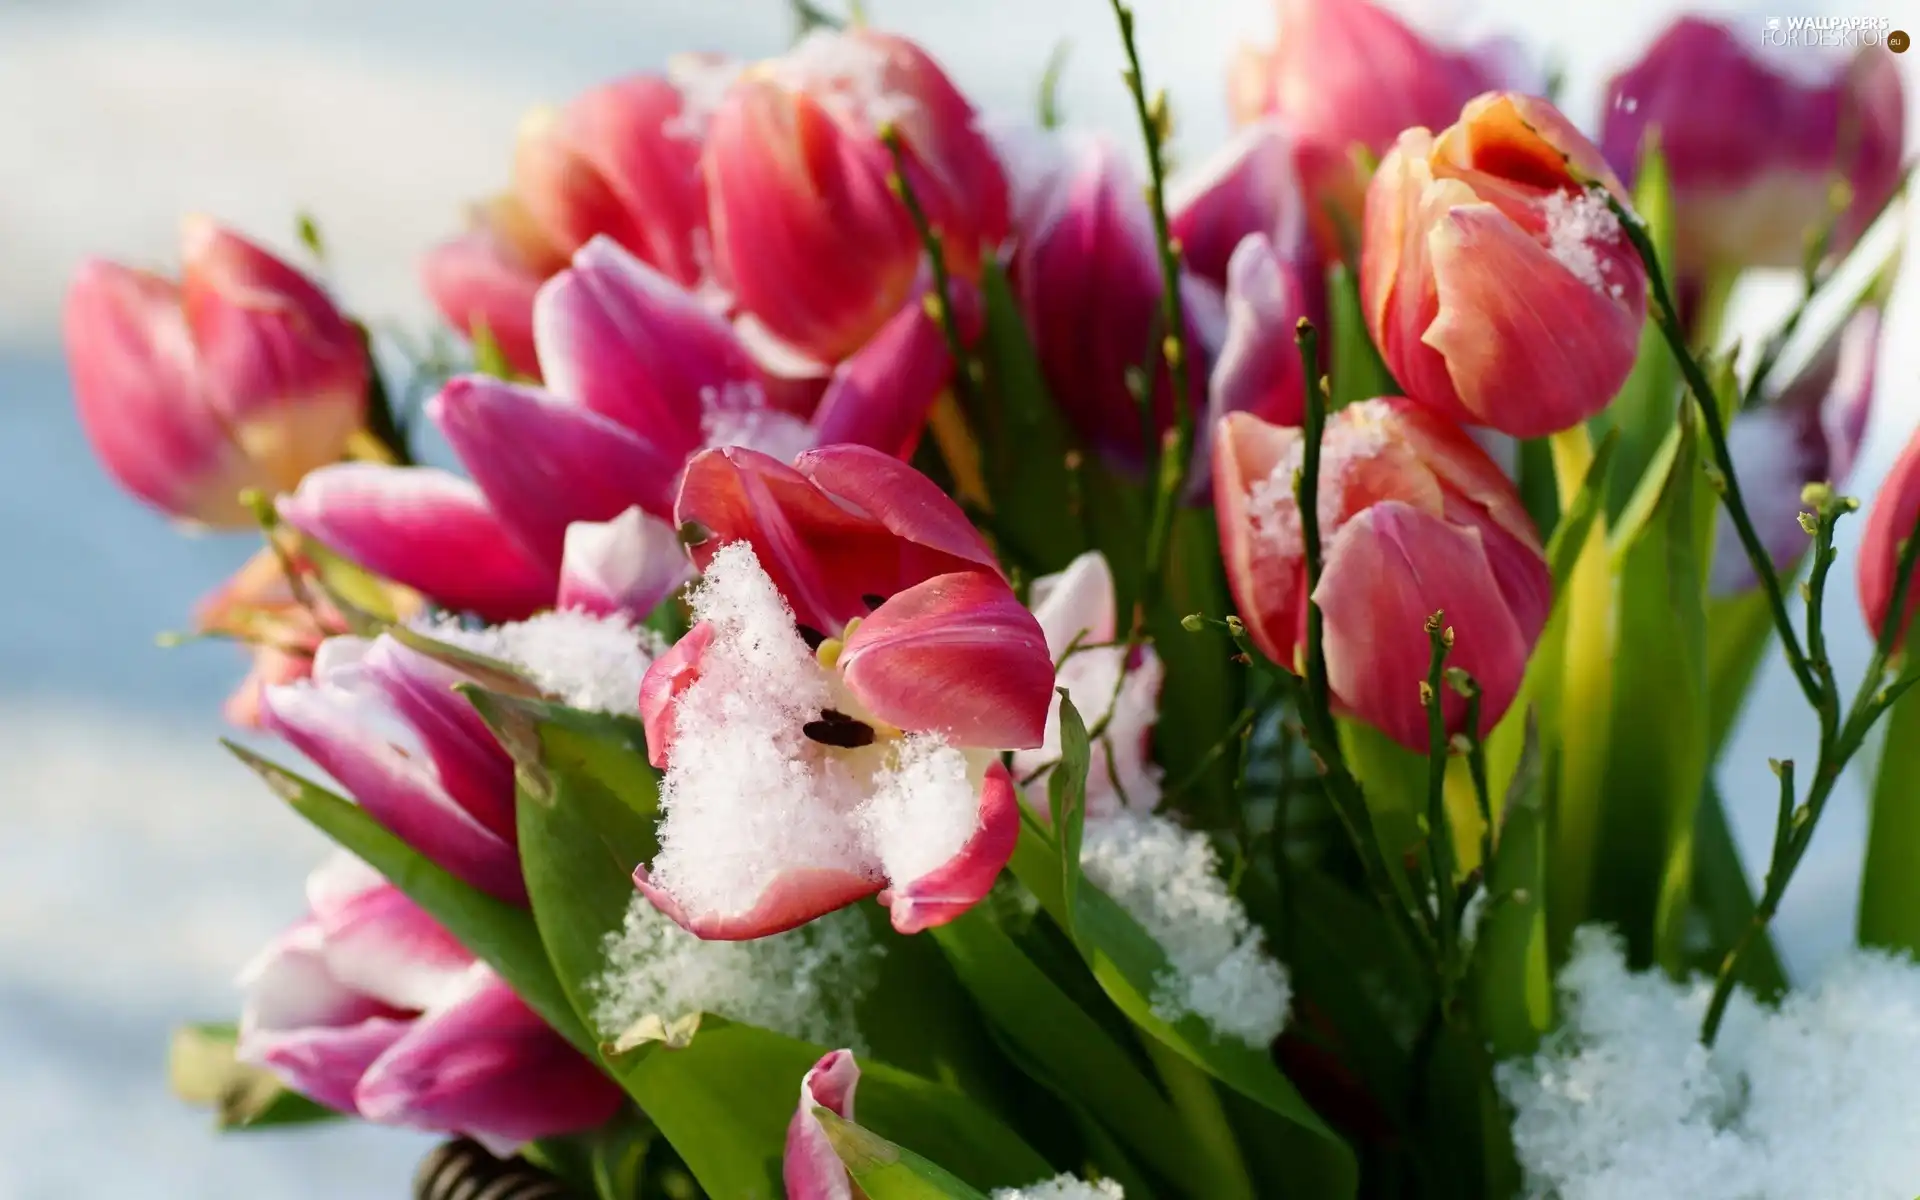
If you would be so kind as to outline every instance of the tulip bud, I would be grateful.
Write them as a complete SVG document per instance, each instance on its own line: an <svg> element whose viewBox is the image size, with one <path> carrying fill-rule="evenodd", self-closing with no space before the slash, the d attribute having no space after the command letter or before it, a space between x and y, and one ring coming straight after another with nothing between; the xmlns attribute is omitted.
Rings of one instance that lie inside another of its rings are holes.
<svg viewBox="0 0 1920 1200"><path fill-rule="evenodd" d="M1601 143L1610 162L1626 174L1636 168L1645 133L1656 127L1674 195L1676 256L1682 272L1693 273L1716 267L1798 266L1808 233L1829 219L1831 188L1837 179L1850 184L1852 197L1836 228L1834 250L1845 251L1898 186L1905 107L1897 60L1883 47L1862 48L1855 57L1823 56L1813 47L1783 47L1771 58L1759 31L1686 15L1669 26L1639 61L1610 80Z"/></svg>
<svg viewBox="0 0 1920 1200"><path fill-rule="evenodd" d="M1459 422L1488 426L1516 437L1537 437L1569 427L1602 411L1623 384L1637 355L1646 302L1644 268L1604 198L1587 188L1595 182L1624 199L1620 185L1593 146L1547 102L1523 96L1491 93L1467 104L1458 122L1436 136L1423 128L1406 131L1382 162L1368 191L1359 285L1369 330L1394 376L1412 397Z"/></svg>
<svg viewBox="0 0 1920 1200"><path fill-rule="evenodd" d="M1467 101L1482 92L1516 83L1513 55L1507 43L1493 43L1467 50L1449 50L1427 40L1387 9L1363 0L1281 0L1279 40L1271 50L1242 49L1229 74L1230 101L1237 119L1250 122L1266 114L1277 114L1294 136L1296 163L1309 200L1308 211L1324 253L1338 253L1341 226L1358 230L1366 179L1353 154L1357 147L1375 156L1384 153L1402 131L1417 126L1437 128L1453 118Z"/></svg>
<svg viewBox="0 0 1920 1200"><path fill-rule="evenodd" d="M64 316L66 346L81 423L104 465L129 492L181 520L225 529L249 526L254 518L238 496L248 488L270 493L293 487L309 470L338 459L365 416L369 364L359 334L309 279L255 245L203 218L192 218L184 228L181 283L97 259L83 264L68 292Z"/></svg>
<svg viewBox="0 0 1920 1200"><path fill-rule="evenodd" d="M1483 691L1480 734L1489 731L1510 705L1549 611L1551 582L1539 543L1512 484L1462 430L1409 399L1361 401L1334 414L1324 434L1317 509L1324 567L1311 598L1321 611L1329 685L1336 706L1377 727L1410 749L1425 752L1429 737L1420 696L1432 654L1426 624L1437 610L1457 636L1448 662L1473 677ZM1304 433L1241 413L1222 420L1214 445L1214 492L1224 556L1236 606L1256 646L1277 664L1303 671L1308 601L1303 532L1294 490L1303 455ZM1449 733L1463 730L1466 701L1450 689L1441 699Z"/></svg>
<svg viewBox="0 0 1920 1200"><path fill-rule="evenodd" d="M1869 630L1877 634L1890 619L1902 548L1916 534L1916 522L1920 520L1920 434L1914 436L1900 455L1871 503L1858 557L1858 592ZM1920 595L1920 587L1909 586L1893 644L1897 648L1902 645Z"/></svg>
<svg viewBox="0 0 1920 1200"><path fill-rule="evenodd" d="M722 102L710 127L704 163L711 206L716 267L723 285L772 338L822 363L838 362L866 341L908 299L923 257L920 240L902 202L889 183L895 164L878 131L884 122L898 132L910 188L940 236L946 263L958 276L969 276L1007 233L1008 188L994 154L976 127L974 110L924 51L899 37L858 29L842 33L815 32L787 55L750 68Z"/></svg>

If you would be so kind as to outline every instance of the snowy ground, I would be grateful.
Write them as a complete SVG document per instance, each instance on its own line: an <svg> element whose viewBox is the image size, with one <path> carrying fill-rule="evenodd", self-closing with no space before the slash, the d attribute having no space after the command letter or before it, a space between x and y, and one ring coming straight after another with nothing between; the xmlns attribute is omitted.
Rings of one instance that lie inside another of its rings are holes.
<svg viewBox="0 0 1920 1200"><path fill-rule="evenodd" d="M231 974L265 935L295 913L300 875L319 850L314 838L216 749L218 701L239 670L237 656L218 645L161 652L151 641L250 549L243 541L183 541L113 490L92 465L71 415L53 336L61 281L85 251L165 263L179 211L199 207L285 246L299 208L317 214L333 246L337 282L362 311L419 319L409 280L411 254L455 222L458 203L498 182L521 109L621 70L652 67L683 47L758 53L778 48L787 27L779 0L410 0L110 2L0 0L0 561L0 839L0 1199L399 1196L421 1140L367 1130L218 1141L164 1092L165 1033L176 1020L229 1015ZM989 109L1022 112L1050 47L1063 35L1075 43L1062 95L1070 117L1127 132L1105 0L868 0L875 17L928 39ZM1151 74L1171 80L1188 155L1217 143L1224 129L1217 72L1236 32L1265 32L1262 0L1139 0ZM1508 19L1535 42L1572 47L1570 104L1581 113L1607 68L1631 53L1669 6L1642 0L1564 11L1500 0L1481 19ZM1783 921L1796 965L1818 961L1844 938L1863 825L1857 792L1843 795ZM1766 756L1810 757L1810 736L1779 672L1729 757L1725 780L1749 844L1765 836L1772 799ZM1882 374L1883 406L1861 484L1877 478L1913 421L1920 345L1896 332ZM1859 670L1867 648L1849 618L1836 654L1844 674ZM1913 329L1920 297L1910 286L1892 320L1895 331ZM1849 568L1832 611L1853 613Z"/></svg>

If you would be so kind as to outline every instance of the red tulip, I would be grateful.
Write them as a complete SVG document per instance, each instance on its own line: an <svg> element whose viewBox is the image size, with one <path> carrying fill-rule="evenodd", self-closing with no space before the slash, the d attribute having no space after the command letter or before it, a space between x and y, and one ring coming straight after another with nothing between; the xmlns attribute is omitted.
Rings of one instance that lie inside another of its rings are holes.
<svg viewBox="0 0 1920 1200"><path fill-rule="evenodd" d="M1910 440L1873 499L1859 551L1858 564L1858 592L1868 627L1877 634L1893 618L1892 609L1902 545L1915 535L1920 516L1920 434ZM1902 646L1916 607L1920 602L1920 586L1909 586L1903 612L1899 614L1895 645Z"/></svg>
<svg viewBox="0 0 1920 1200"><path fill-rule="evenodd" d="M1448 663L1471 674L1483 690L1482 733L1492 728L1511 703L1550 608L1550 580L1540 546L1511 481L1461 429L1412 401L1393 397L1352 404L1331 417L1323 445L1317 500L1324 567L1312 600L1321 609L1330 689L1337 705L1418 752L1428 749L1428 730L1419 687L1426 678L1431 647L1423 623L1437 610L1456 635ZM1305 644L1307 601L1304 542L1293 489L1303 450L1303 432L1238 413L1223 419L1214 446L1214 492L1224 558L1238 611L1257 647L1276 663L1298 673ZM1464 701L1444 688L1448 730L1464 728Z"/></svg>
<svg viewBox="0 0 1920 1200"><path fill-rule="evenodd" d="M1359 283L1368 327L1387 364L1408 395L1457 421L1487 426L1520 438L1563 430L1600 412L1620 389L1637 355L1646 302L1644 269L1609 208L1585 186L1596 181L1624 195L1596 149L1547 102L1513 94L1488 94L1468 103L1458 122L1436 136L1423 128L1407 131L1383 160L1369 188Z"/></svg>
<svg viewBox="0 0 1920 1200"><path fill-rule="evenodd" d="M1462 52L1429 42L1387 9L1364 0L1279 0L1279 41L1269 51L1243 47L1229 74L1230 99L1237 118L1246 122L1277 114L1294 137L1296 162L1309 199L1308 212L1326 254L1340 253L1339 225L1358 229L1366 180L1353 156L1357 148L1378 157L1407 129L1418 126L1437 128L1452 120L1468 100L1483 92L1516 83L1516 63L1510 46L1502 41Z"/></svg>
<svg viewBox="0 0 1920 1200"><path fill-rule="evenodd" d="M824 1107L842 1119L853 1120L855 1091L861 1074L851 1050L840 1049L823 1056L802 1078L798 1105L787 1130L783 1163L783 1181L789 1200L854 1200L855 1194L847 1171L821 1125L815 1110Z"/></svg>
<svg viewBox="0 0 1920 1200"><path fill-rule="evenodd" d="M277 257L204 218L192 218L183 226L181 282L99 260L84 262L69 289L64 315L66 348L81 424L107 470L135 496L184 521L228 529L252 525L252 512L238 498L248 488L271 493L293 486L310 470L340 458L365 416L368 366L360 336L315 284Z"/></svg>
<svg viewBox="0 0 1920 1200"><path fill-rule="evenodd" d="M778 341L821 363L837 363L864 343L908 301L921 268L922 246L904 207L888 185L894 162L878 131L884 121L897 129L904 148L907 179L939 233L947 263L962 278L971 276L1007 233L1007 188L997 160L976 127L974 110L924 51L905 39L860 28L844 33L815 32L788 54L750 68L722 101L710 127L704 161L718 277L743 310Z"/></svg>
<svg viewBox="0 0 1920 1200"><path fill-rule="evenodd" d="M376 1123L467 1135L503 1155L534 1139L585 1131L608 1121L624 1103L622 1091L534 1014L502 981L399 892L358 861L341 856L319 869L308 881L309 915L272 942L242 976L246 994L236 1050L241 1061L261 1066L310 1099Z"/></svg>
<svg viewBox="0 0 1920 1200"><path fill-rule="evenodd" d="M1689 273L1718 267L1796 266L1803 256L1806 235L1825 220L1835 179L1851 184L1852 199L1836 230L1835 252L1848 248L1897 187L1901 173L1905 107L1898 60L1882 46L1864 48L1852 57L1823 57L1811 47L1783 47L1777 56L1766 55L1761 30L1684 15L1673 22L1638 61L1610 81L1601 143L1613 165L1628 175L1637 167L1643 136L1656 127L1674 193L1678 266Z"/></svg>
<svg viewBox="0 0 1920 1200"><path fill-rule="evenodd" d="M691 597L697 624L649 670L640 695L654 765L665 767L660 855L635 880L661 910L702 938L740 939L780 932L877 891L903 933L949 921L985 895L1012 850L1018 823L1017 800L999 752L1042 743L1054 671L1042 631L1001 575L991 552L954 503L924 476L876 450L838 445L807 452L791 468L747 448L712 449L693 459L682 486L675 519L701 537L692 552L705 577Z"/></svg>

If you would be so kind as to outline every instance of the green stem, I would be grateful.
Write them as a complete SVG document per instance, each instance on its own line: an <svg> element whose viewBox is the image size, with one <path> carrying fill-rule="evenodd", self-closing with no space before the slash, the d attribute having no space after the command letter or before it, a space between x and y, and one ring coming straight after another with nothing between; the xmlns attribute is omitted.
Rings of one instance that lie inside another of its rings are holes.
<svg viewBox="0 0 1920 1200"><path fill-rule="evenodd" d="M1446 807L1445 784L1449 751L1442 691L1446 658L1454 640L1453 631L1443 623L1443 613L1437 611L1427 619L1426 628L1430 641L1430 664L1427 678L1422 685L1420 697L1427 716L1429 733L1427 830L1428 856L1433 880L1440 959L1444 967L1437 1006L1442 1010L1450 1002L1452 984L1456 976L1458 910L1451 827Z"/></svg>
<svg viewBox="0 0 1920 1200"><path fill-rule="evenodd" d="M959 326L952 293L951 276L944 254L944 243L939 231L934 229L907 176L904 146L896 126L889 124L882 127L880 137L892 157L893 169L887 183L905 208L928 257L932 278L931 304L954 364L955 378L970 411L977 412L975 365Z"/></svg>
<svg viewBox="0 0 1920 1200"><path fill-rule="evenodd" d="M1257 1193L1222 1104L1210 1078L1188 1060L1152 1036L1143 1034L1140 1039L1189 1135L1217 1169L1209 1185L1208 1195L1223 1200L1253 1199Z"/></svg>

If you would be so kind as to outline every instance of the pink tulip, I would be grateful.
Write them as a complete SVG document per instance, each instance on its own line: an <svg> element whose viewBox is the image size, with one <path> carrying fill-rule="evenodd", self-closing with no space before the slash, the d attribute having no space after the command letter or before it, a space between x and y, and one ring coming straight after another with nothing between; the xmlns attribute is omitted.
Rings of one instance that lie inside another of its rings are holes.
<svg viewBox="0 0 1920 1200"><path fill-rule="evenodd" d="M1309 199L1308 213L1324 252L1337 257L1344 239L1340 232L1359 228L1366 179L1353 154L1357 148L1378 157L1409 127L1443 127L1474 95L1517 82L1513 51L1504 41L1466 50L1444 48L1424 38L1386 8L1364 0L1279 0L1279 41L1269 50L1242 48L1229 74L1230 103L1237 118L1245 122L1276 114L1294 137L1296 165Z"/></svg>
<svg viewBox="0 0 1920 1200"><path fill-rule="evenodd" d="M309 677L315 654L326 637L348 632L345 618L318 593L310 566L298 553L298 547L281 546L281 554L270 547L258 552L195 608L195 631L234 639L247 648L253 661L248 675L228 699L222 711L230 723L246 729L260 728L263 689ZM293 565L308 593L305 600L294 591L282 564L282 552Z"/></svg>
<svg viewBox="0 0 1920 1200"><path fill-rule="evenodd" d="M1322 612L1329 687L1338 707L1377 727L1410 749L1425 752L1429 738L1418 687L1427 677L1430 647L1423 623L1437 610L1456 635L1448 663L1472 675L1484 692L1481 733L1493 728L1512 701L1549 610L1551 584L1539 543L1511 482L1464 432L1419 404L1397 398L1359 402L1336 413L1326 429L1318 492L1318 515L1324 566L1312 599ZM1236 413L1225 418L1215 440L1214 486L1224 559L1239 614L1261 652L1288 670L1302 671L1307 603L1304 543L1292 485L1304 451L1302 432ZM1465 717L1462 698L1443 688L1448 731L1461 730Z"/></svg>
<svg viewBox="0 0 1920 1200"><path fill-rule="evenodd" d="M1675 197L1677 264L1688 274L1719 267L1798 266L1808 233L1827 218L1831 185L1838 179L1852 185L1852 200L1836 231L1834 251L1845 252L1892 194L1901 175L1905 107L1898 60L1882 46L1863 48L1854 56L1824 56L1810 46L1783 47L1769 58L1759 29L1684 15L1669 25L1638 62L1611 79L1601 144L1611 162L1626 175L1636 170L1645 133L1656 128Z"/></svg>
<svg viewBox="0 0 1920 1200"><path fill-rule="evenodd" d="M1799 522L1802 489L1810 482L1829 482L1841 487L1850 473L1871 412L1882 320L1878 308L1864 306L1768 405L1737 415L1727 435L1749 513L1778 570L1786 574L1812 544ZM1715 595L1733 595L1753 589L1759 582L1724 509L1719 510L1710 585Z"/></svg>
<svg viewBox="0 0 1920 1200"><path fill-rule="evenodd" d="M1910 440L1872 500L1858 555L1857 579L1860 602L1869 629L1877 635L1894 616L1892 609L1902 545L1916 535L1916 523L1920 521L1920 434ZM1902 647L1916 607L1920 605L1920 586L1909 585L1895 637L1895 648Z"/></svg>
<svg viewBox="0 0 1920 1200"><path fill-rule="evenodd" d="M712 449L693 459L682 486L675 518L702 539L691 549L706 578L693 594L695 629L649 670L640 695L654 765L665 767L660 855L635 880L661 910L700 937L738 940L782 931L878 891L899 930L909 933L950 920L984 896L1013 849L1018 806L1000 751L1041 744L1054 674L1042 631L1001 576L992 553L952 500L911 468L871 448L836 446L806 452L790 468L750 449Z"/></svg>
<svg viewBox="0 0 1920 1200"><path fill-rule="evenodd" d="M815 32L786 55L750 68L721 101L709 130L704 157L716 266L722 286L773 339L821 363L837 363L865 343L909 298L921 269L922 246L904 207L888 185L893 159L877 133L883 121L897 129L904 147L907 180L941 237L946 262L960 278L970 278L1007 232L1007 188L996 159L976 127L974 110L924 51L903 38L862 28L843 32Z"/></svg>
<svg viewBox="0 0 1920 1200"><path fill-rule="evenodd" d="M1383 160L1369 189L1359 282L1368 326L1384 360L1408 395L1456 421L1488 426L1516 437L1538 437L1594 416L1610 402L1633 367L1645 314L1646 275L1611 210L1585 187L1595 181L1624 196L1596 148L1545 101L1511 94L1488 94L1468 103L1458 122L1436 136L1423 128L1407 131Z"/></svg>
<svg viewBox="0 0 1920 1200"><path fill-rule="evenodd" d="M845 1120L853 1120L854 1094L861 1074L852 1051L840 1048L821 1058L802 1078L798 1105L788 1128L783 1163L783 1179L789 1200L855 1200L855 1192L848 1174L821 1125L815 1110L823 1107Z"/></svg>
<svg viewBox="0 0 1920 1200"><path fill-rule="evenodd" d="M692 576L692 567L673 527L634 507L609 522L577 522L567 527L556 607L603 616L625 614L641 620Z"/></svg>
<svg viewBox="0 0 1920 1200"><path fill-rule="evenodd" d="M622 1092L520 1001L490 969L478 963L428 916L364 865L342 856L321 867L308 881L309 915L270 943L241 977L246 997L239 1029L238 1058L269 1070L302 1096L373 1122L470 1136L503 1155L531 1140L589 1130L612 1118L624 1102Z"/></svg>
<svg viewBox="0 0 1920 1200"><path fill-rule="evenodd" d="M1230 258L1247 237L1260 234L1275 251L1288 261L1303 261L1312 256L1307 237L1305 202L1293 161L1293 143L1285 127L1277 119L1265 118L1244 127L1222 150L1170 182L1167 198L1170 232L1180 248L1185 267L1217 288L1227 288Z"/></svg>
<svg viewBox="0 0 1920 1200"><path fill-rule="evenodd" d="M679 284L691 288L707 283L711 269L705 187L699 164L709 107L736 69L723 61L690 56L675 61L666 78L636 75L586 91L562 109L531 113L520 134L510 192L475 210L472 231L433 249L422 264L426 288L449 323L466 332L484 326L515 370L532 377L540 368L532 327L534 298L543 280L564 269L574 254L596 237L605 236Z"/></svg>
<svg viewBox="0 0 1920 1200"><path fill-rule="evenodd" d="M1024 203L1014 267L1020 300L1052 395L1076 430L1103 456L1129 470L1142 469L1149 451L1140 405L1127 385L1129 376L1154 361L1163 279L1141 181L1108 143L1094 140L1069 151L1066 161L1048 175L1040 191ZM1214 288L1190 275L1183 288L1188 326L1189 399L1197 409L1206 398L1206 360L1219 335L1221 302ZM1177 408L1170 375L1163 367L1154 378L1152 427L1155 438L1173 424Z"/></svg>
<svg viewBox="0 0 1920 1200"><path fill-rule="evenodd" d="M252 512L238 498L248 488L270 493L291 486L312 469L338 459L365 417L368 366L360 335L311 281L267 251L198 216L183 226L181 282L99 260L84 262L70 287L62 321L80 421L104 466L130 493L180 520L227 529L252 525Z"/></svg>
<svg viewBox="0 0 1920 1200"><path fill-rule="evenodd" d="M636 508L628 538L647 565L627 603L678 577L665 555L679 478L690 456L713 446L745 445L787 460L827 436L909 454L952 366L937 324L916 299L888 322L871 342L833 370L811 414L778 407L769 380L733 329L683 289L602 237L582 248L570 267L541 288L532 323L550 390L475 376L453 380L426 410L474 478L473 485L432 469L348 466L317 473L279 507L287 522L374 571L454 608L513 620L554 602L571 527L615 521ZM961 294L963 315L978 312L969 292Z"/></svg>
<svg viewBox="0 0 1920 1200"><path fill-rule="evenodd" d="M1301 318L1311 319L1309 293L1312 283L1296 263L1282 258L1266 236L1254 233L1240 242L1228 263L1224 334L1209 379L1210 413L1216 417L1244 411L1276 424L1299 425L1304 418L1307 381L1305 368L1294 338Z"/></svg>
<svg viewBox="0 0 1920 1200"><path fill-rule="evenodd" d="M514 809L515 786L512 762L471 705L454 687L467 679L462 673L384 635L373 640L337 636L320 645L310 680L264 690L263 722L326 772L375 819L421 853L469 883L503 899L524 903L526 894L519 866Z"/></svg>
<svg viewBox="0 0 1920 1200"><path fill-rule="evenodd" d="M1090 732L1105 723L1105 733L1094 742L1086 786L1086 812L1089 817L1112 816L1125 808L1148 813L1156 807L1161 795L1160 770L1151 757L1151 737L1165 669L1151 647L1140 647L1130 659L1117 620L1115 585L1110 566L1097 550L1078 556L1063 572L1034 580L1030 592L1032 609L1057 668L1056 688L1065 689ZM1060 701L1057 690L1049 711L1045 740L1038 749L1016 751L1011 764L1016 778L1029 778L1061 758ZM1048 811L1044 782L1035 784L1029 797L1038 812Z"/></svg>

